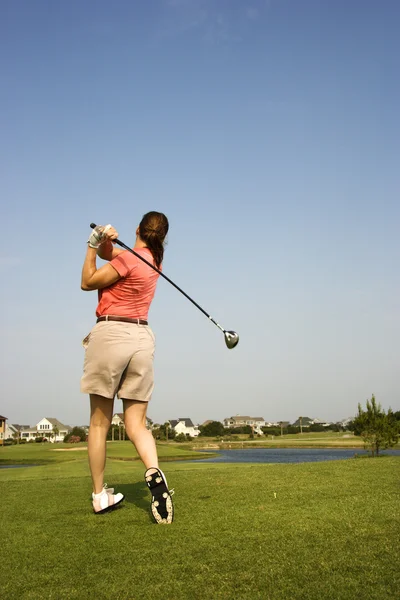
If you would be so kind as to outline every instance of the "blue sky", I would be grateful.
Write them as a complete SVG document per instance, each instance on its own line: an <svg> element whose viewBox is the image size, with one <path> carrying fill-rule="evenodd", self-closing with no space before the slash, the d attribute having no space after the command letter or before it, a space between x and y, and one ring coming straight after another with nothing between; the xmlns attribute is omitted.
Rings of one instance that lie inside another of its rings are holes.
<svg viewBox="0 0 400 600"><path fill-rule="evenodd" d="M336 420L352 415L373 392L384 407L399 409L399 184L399 4L394 0L251 0L182 0L69 2L5 0L1 3L0 48L2 91L0 98L2 235L0 243L0 268L3 282L2 311L0 412L14 422L32 424L49 415L69 424L88 423L88 398L79 392L83 355L81 340L93 326L97 295L80 291L80 275L91 221L114 224L125 243L133 243L136 225L147 210L165 211L171 223L163 271L227 328L239 331L241 343L232 351L226 350L222 333L169 284L160 280L149 318L157 338L156 387L148 415L156 421L189 416L196 422L244 413L272 420L294 420L300 415Z"/></svg>

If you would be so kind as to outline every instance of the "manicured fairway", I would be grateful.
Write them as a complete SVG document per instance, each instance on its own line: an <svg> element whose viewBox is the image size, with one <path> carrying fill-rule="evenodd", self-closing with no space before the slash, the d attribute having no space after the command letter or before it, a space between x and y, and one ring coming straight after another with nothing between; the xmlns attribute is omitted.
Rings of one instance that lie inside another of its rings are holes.
<svg viewBox="0 0 400 600"><path fill-rule="evenodd" d="M36 467L0 470L1 599L170 599L260 599L283 600L394 599L400 588L400 517L399 486L400 458L390 457L309 464L240 465L200 464L186 462L166 462L162 466L175 493L176 521L170 526L154 525L149 515L149 493L143 481L143 469L139 463L112 459L108 463L106 481L127 495L124 507L110 514L98 517L91 513L89 476L85 452L53 452L53 462ZM14 455L29 454L29 448L0 448L0 459ZM35 448L30 451L43 459L51 450ZM116 444L108 453L115 456L119 453Z"/></svg>
<svg viewBox="0 0 400 600"><path fill-rule="evenodd" d="M271 436L267 435L250 439L248 435L240 435L224 436L223 441L219 438L198 437L190 445L195 448L198 447L206 447L210 445L217 445L223 448L247 447L286 448L306 447L317 448L344 447L342 448L363 448L364 444L362 438L348 433L321 432L317 433L289 434Z"/></svg>

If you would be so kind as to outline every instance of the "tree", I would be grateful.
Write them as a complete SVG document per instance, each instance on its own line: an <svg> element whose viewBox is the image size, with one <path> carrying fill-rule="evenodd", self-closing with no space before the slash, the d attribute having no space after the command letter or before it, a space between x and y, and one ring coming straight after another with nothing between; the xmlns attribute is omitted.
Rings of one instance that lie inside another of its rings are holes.
<svg viewBox="0 0 400 600"><path fill-rule="evenodd" d="M79 437L81 442L87 441L86 440L87 435L86 432L83 428L76 426L72 428L72 429L64 438L64 442L69 442L71 437Z"/></svg>
<svg viewBox="0 0 400 600"><path fill-rule="evenodd" d="M281 432L280 428L276 427L274 427L262 426L261 429L265 435L276 436L280 435L281 433Z"/></svg>
<svg viewBox="0 0 400 600"><path fill-rule="evenodd" d="M250 434L252 431L252 427L249 425L243 425L245 426L237 427L233 427L224 429L225 432L229 431L229 433L234 435L239 434ZM218 434L221 435L223 434Z"/></svg>
<svg viewBox="0 0 400 600"><path fill-rule="evenodd" d="M364 440L364 445L371 453L372 457L379 455L380 450L394 446L399 439L400 431L399 423L390 407L386 414L380 404L376 402L375 396L373 394L371 400L366 400L366 410L362 409L361 404L358 405L358 413L352 423L352 427L355 434L361 436Z"/></svg>
<svg viewBox="0 0 400 600"><path fill-rule="evenodd" d="M52 431L54 435L54 440L56 443L57 439L57 435L58 436L60 432L58 427L57 425L53 425Z"/></svg>
<svg viewBox="0 0 400 600"><path fill-rule="evenodd" d="M161 425L157 423L151 430L152 435L156 440L165 441L175 439L176 435L176 431L172 428L169 422L167 422Z"/></svg>
<svg viewBox="0 0 400 600"><path fill-rule="evenodd" d="M223 436L225 432L225 429L222 423L218 421L212 421L206 425L202 426L200 426L200 432L201 436L212 437Z"/></svg>
<svg viewBox="0 0 400 600"><path fill-rule="evenodd" d="M302 434L303 433L302 426L303 418L301 415L299 418L300 433Z"/></svg>

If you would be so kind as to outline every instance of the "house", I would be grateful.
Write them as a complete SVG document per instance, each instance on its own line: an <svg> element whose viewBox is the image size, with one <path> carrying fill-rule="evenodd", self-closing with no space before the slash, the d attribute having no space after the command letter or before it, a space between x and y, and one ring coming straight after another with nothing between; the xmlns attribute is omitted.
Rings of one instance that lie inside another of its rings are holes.
<svg viewBox="0 0 400 600"><path fill-rule="evenodd" d="M344 429L348 427L350 423L354 420L354 417L347 417L349 418L342 419L342 420L338 422L338 426L339 425L344 428Z"/></svg>
<svg viewBox="0 0 400 600"><path fill-rule="evenodd" d="M111 423L113 425L115 425L119 427L122 426L124 427L124 414L122 413L115 413L112 418ZM147 429L152 429L152 421L148 418L146 416L146 425Z"/></svg>
<svg viewBox="0 0 400 600"><path fill-rule="evenodd" d="M124 418L123 420L124 414L122 413L115 413L113 417L112 416L111 424L114 425L119 426L123 426L124 424Z"/></svg>
<svg viewBox="0 0 400 600"><path fill-rule="evenodd" d="M20 437L28 442L28 441L33 440L37 437L37 427L21 426L20 433Z"/></svg>
<svg viewBox="0 0 400 600"><path fill-rule="evenodd" d="M6 438L5 434L6 430L6 425L7 417L1 416L0 417L0 445L3 445Z"/></svg>
<svg viewBox="0 0 400 600"><path fill-rule="evenodd" d="M314 420L312 418L308 417L299 417L297 420L292 423L292 426L295 427L300 427L300 425L305 428L308 427L313 424Z"/></svg>
<svg viewBox="0 0 400 600"><path fill-rule="evenodd" d="M249 426L253 428L254 432L258 433L262 433L261 428L266 425L264 417L256 417L244 416L236 415L236 416L224 419L223 426L229 428Z"/></svg>
<svg viewBox="0 0 400 600"><path fill-rule="evenodd" d="M306 428L311 426L312 425L320 425L326 427L327 427L332 424L331 423L315 418L303 417L299 417L292 425L295 427L300 427L301 424L301 426ZM301 422L300 424L300 420L301 418Z"/></svg>
<svg viewBox="0 0 400 600"><path fill-rule="evenodd" d="M11 439L15 439L18 437L19 431L19 427L18 425L10 423L6 425L5 434L5 438L6 440Z"/></svg>
<svg viewBox="0 0 400 600"><path fill-rule="evenodd" d="M71 429L70 427L63 424L56 418L44 418L36 424L37 434L41 435L47 439L52 442L59 442L64 440L64 438Z"/></svg>
<svg viewBox="0 0 400 600"><path fill-rule="evenodd" d="M19 428L21 440L22 439L29 441L38 437L43 437L52 442L62 442L67 434L71 429L70 427L63 424L56 418L44 418L33 427L23 426L14 426Z"/></svg>
<svg viewBox="0 0 400 600"><path fill-rule="evenodd" d="M200 432L199 427L194 425L190 418L180 418L176 420L169 420L171 427L176 433L178 435L182 433L186 435L190 435L192 437L197 437Z"/></svg>
<svg viewBox="0 0 400 600"><path fill-rule="evenodd" d="M317 419L313 419L312 423L310 424L316 425L320 425L324 427L328 427L332 425L332 422L328 422L323 420Z"/></svg>

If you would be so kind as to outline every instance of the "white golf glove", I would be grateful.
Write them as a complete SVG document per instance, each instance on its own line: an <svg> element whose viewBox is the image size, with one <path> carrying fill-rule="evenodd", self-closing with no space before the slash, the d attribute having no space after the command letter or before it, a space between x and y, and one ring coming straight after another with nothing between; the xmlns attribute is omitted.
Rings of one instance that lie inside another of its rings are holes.
<svg viewBox="0 0 400 600"><path fill-rule="evenodd" d="M97 249L106 239L105 232L111 228L111 224L109 224L105 226L96 226L93 230L87 242L91 248Z"/></svg>

